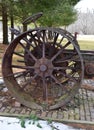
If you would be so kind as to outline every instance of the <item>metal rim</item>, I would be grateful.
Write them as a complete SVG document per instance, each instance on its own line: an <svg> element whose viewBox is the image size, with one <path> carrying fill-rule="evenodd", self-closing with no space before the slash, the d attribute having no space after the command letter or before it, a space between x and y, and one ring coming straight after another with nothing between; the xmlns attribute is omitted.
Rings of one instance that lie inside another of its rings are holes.
<svg viewBox="0 0 94 130"><path fill-rule="evenodd" d="M49 110L58 108L65 105L65 104L71 100L71 99L76 93L81 85L81 84L83 77L83 60L81 56L77 42L73 36L69 33L68 32L61 29L55 28L38 28L26 32L20 35L15 39L12 42L7 49L4 55L2 66L2 71L5 83L8 88L12 94L14 96L23 104L31 108L38 109L49 109ZM78 68L77 64L79 60L79 66Z"/></svg>
<svg viewBox="0 0 94 130"><path fill-rule="evenodd" d="M38 13L33 15L25 19L22 23L25 24L31 24L29 23L34 22L44 14L41 12Z"/></svg>

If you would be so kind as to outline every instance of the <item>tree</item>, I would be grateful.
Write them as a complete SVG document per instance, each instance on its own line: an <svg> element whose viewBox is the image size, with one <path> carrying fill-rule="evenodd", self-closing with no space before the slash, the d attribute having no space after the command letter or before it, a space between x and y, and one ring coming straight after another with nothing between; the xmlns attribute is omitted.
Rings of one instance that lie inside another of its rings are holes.
<svg viewBox="0 0 94 130"><path fill-rule="evenodd" d="M76 20L76 12L73 7L79 0L73 0L73 2L70 1L72 0L58 0L60 1L54 0L49 1L51 0L46 1L48 0L36 0L36 2L32 1L33 5L32 3L33 7L32 5L32 13L40 12L40 11L44 13L44 15L39 21L41 25L46 26L64 26L62 25L66 26L70 24Z"/></svg>
<svg viewBox="0 0 94 130"><path fill-rule="evenodd" d="M3 27L3 42L4 44L8 44L8 19L7 10L7 6L6 1L2 1L0 4L1 11L2 15Z"/></svg>
<svg viewBox="0 0 94 130"><path fill-rule="evenodd" d="M24 19L33 14L39 12L43 12L44 15L43 16L38 22L43 26L50 26L48 27L55 26L67 26L76 20L76 12L73 7L79 0L47 0L1 0L1 2L0 4L2 8L3 27L3 43L8 43L7 36L8 38L7 30L8 30L7 19L9 18L11 22L11 27L14 27L14 21L18 21L16 22L21 23ZM25 24L23 27L23 31L27 30L27 26ZM4 19L5 17L6 19L6 20ZM4 29L5 27L6 29Z"/></svg>
<svg viewBox="0 0 94 130"><path fill-rule="evenodd" d="M0 3L0 11L2 14L3 30L3 42L4 44L8 44L8 21L10 18L11 24L12 29L14 26L14 22L13 18L14 12L14 0L1 0ZM11 37L11 41L13 38L13 34Z"/></svg>
<svg viewBox="0 0 94 130"><path fill-rule="evenodd" d="M14 0L10 0L8 6L8 16L10 20L11 28L14 28L14 15L15 9L14 4L15 6L15 1ZM14 39L14 35L15 34L11 33L11 41Z"/></svg>
<svg viewBox="0 0 94 130"><path fill-rule="evenodd" d="M28 1L24 0L16 0L16 13L15 17L21 22L26 18L31 15L38 12L43 12L44 15L43 16L39 21L40 25L45 26L64 26L62 25L66 26L70 24L76 20L76 11L74 9L74 5L79 1L81 0L58 0L60 1L54 0L27 0ZM25 28L24 30L26 30Z"/></svg>
<svg viewBox="0 0 94 130"><path fill-rule="evenodd" d="M93 35L94 33L94 11L93 10L91 11L87 9L87 11L85 12L80 12L82 11L78 12L78 18L75 22L75 23L68 26L67 30L71 32L71 33L78 32L80 34L91 35L89 34Z"/></svg>
<svg viewBox="0 0 94 130"><path fill-rule="evenodd" d="M22 23L26 18L32 14L32 4L33 0L16 0L15 3L15 12L14 10L15 14L14 12L15 21L19 23ZM26 31L27 29L27 25L23 25L23 31Z"/></svg>
<svg viewBox="0 0 94 130"><path fill-rule="evenodd" d="M75 6L80 0L65 0L66 3L66 1L73 6Z"/></svg>

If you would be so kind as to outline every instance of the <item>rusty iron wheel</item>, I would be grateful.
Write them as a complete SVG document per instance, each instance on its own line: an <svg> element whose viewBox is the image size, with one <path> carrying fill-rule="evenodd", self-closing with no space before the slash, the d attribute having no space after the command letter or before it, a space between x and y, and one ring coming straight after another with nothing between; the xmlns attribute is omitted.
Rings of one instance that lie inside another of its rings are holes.
<svg viewBox="0 0 94 130"><path fill-rule="evenodd" d="M18 102L19 101L26 106L34 109L49 110L55 109L65 105L71 100L77 92L81 85L81 84L83 77L83 60L81 55L80 52L78 44L76 40L71 34L64 30L57 28L35 28L37 29L30 30L22 34L21 34L11 42L6 51L3 58L2 69L3 77L6 85L10 91L13 96L17 98ZM79 60L79 66L81 67L76 67L78 62Z"/></svg>

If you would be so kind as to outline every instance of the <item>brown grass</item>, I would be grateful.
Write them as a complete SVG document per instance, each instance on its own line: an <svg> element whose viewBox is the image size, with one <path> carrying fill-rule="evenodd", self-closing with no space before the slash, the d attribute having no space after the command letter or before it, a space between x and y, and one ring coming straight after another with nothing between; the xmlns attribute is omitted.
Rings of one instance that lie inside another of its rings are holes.
<svg viewBox="0 0 94 130"><path fill-rule="evenodd" d="M2 60L4 53L8 45L2 44L0 42L0 78L2 75L2 67L1 69Z"/></svg>

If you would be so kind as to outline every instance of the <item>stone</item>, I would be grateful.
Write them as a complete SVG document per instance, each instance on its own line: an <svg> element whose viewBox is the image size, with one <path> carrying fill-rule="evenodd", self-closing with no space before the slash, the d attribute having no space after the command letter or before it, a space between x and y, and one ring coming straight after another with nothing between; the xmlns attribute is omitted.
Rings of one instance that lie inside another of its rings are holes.
<svg viewBox="0 0 94 130"><path fill-rule="evenodd" d="M2 103L0 101L0 109L2 107Z"/></svg>
<svg viewBox="0 0 94 130"><path fill-rule="evenodd" d="M15 101L14 101L12 105L15 107L21 107L21 104L19 102Z"/></svg>

